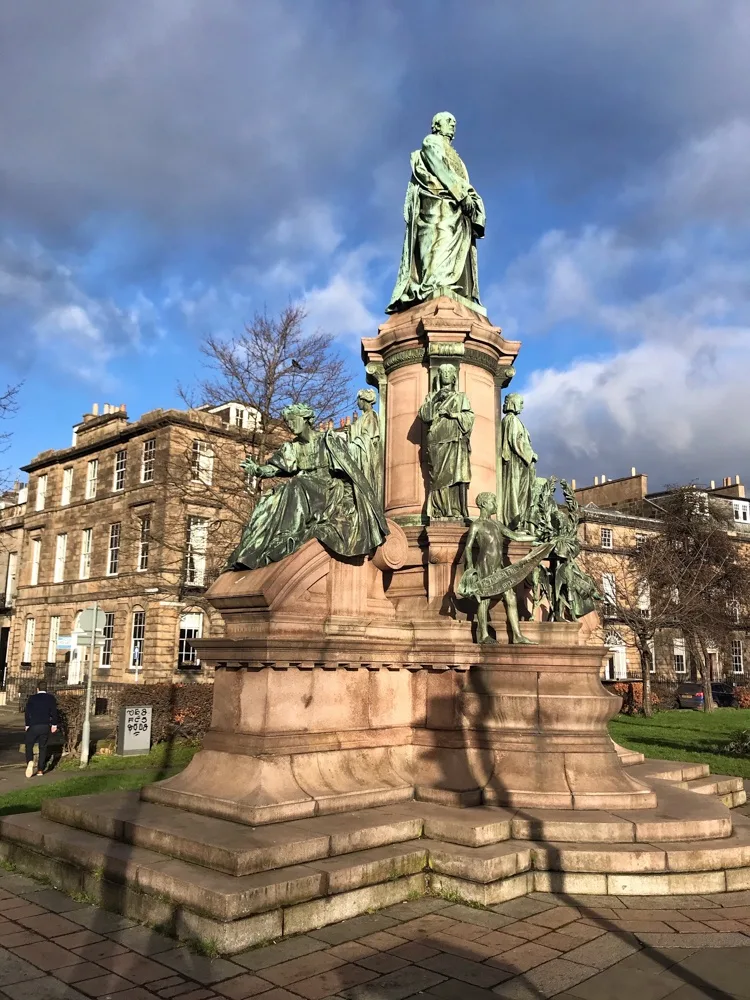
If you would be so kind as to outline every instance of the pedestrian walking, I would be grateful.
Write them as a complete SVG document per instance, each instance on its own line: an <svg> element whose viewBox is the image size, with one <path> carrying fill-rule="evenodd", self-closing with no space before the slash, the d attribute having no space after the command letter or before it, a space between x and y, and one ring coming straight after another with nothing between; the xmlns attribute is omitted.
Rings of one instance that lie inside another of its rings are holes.
<svg viewBox="0 0 750 1000"><path fill-rule="evenodd" d="M47 693L44 683L39 683L35 694L28 699L25 711L25 720L26 777L31 778L34 774L34 746L38 743L39 750L36 776L42 776L46 765L47 747L50 734L56 732L59 724L59 715L57 703L54 695Z"/></svg>

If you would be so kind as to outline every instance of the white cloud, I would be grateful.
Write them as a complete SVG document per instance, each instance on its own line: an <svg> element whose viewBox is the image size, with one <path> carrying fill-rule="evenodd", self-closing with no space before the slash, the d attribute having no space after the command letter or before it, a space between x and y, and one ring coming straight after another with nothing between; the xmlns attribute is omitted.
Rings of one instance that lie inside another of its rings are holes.
<svg viewBox="0 0 750 1000"><path fill-rule="evenodd" d="M343 256L336 264L335 268L324 285L311 288L303 297L308 314L308 326L313 329L319 329L349 342L349 346L356 347L359 337L376 335L378 325L384 321L384 316L379 318L371 312L376 296L373 291L373 282L370 268L379 255L372 247L364 246Z"/></svg>
<svg viewBox="0 0 750 1000"><path fill-rule="evenodd" d="M100 380L107 377L107 365L116 355L144 347L143 331L146 326L153 331L154 307L142 292L138 293L126 308L107 298L98 298L87 293L80 276L35 242L23 244L6 239L0 243L0 339L4 345L5 359L21 367L39 363L87 380ZM27 332L24 337L17 336L19 327Z"/></svg>

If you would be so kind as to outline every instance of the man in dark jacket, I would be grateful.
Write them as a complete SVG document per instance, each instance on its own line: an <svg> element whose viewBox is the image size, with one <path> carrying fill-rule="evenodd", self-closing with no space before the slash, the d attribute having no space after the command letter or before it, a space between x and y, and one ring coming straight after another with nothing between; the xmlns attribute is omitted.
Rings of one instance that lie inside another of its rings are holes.
<svg viewBox="0 0 750 1000"><path fill-rule="evenodd" d="M44 683L40 683L37 687L37 692L28 699L25 711L25 727L26 733L25 742L27 766L26 771L26 777L31 778L34 774L34 745L38 742L39 752L36 776L43 776L46 763L47 745L50 733L56 733L59 722L59 714L56 700L54 696L46 692Z"/></svg>

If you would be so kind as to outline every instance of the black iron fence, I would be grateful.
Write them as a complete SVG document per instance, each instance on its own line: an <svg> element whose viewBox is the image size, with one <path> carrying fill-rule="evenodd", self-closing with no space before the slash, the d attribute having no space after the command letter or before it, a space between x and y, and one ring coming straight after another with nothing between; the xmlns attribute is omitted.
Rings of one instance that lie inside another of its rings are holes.
<svg viewBox="0 0 750 1000"><path fill-rule="evenodd" d="M64 671L46 671L33 669L14 674L6 674L5 679L6 705L23 712L29 697L36 692L38 683L43 680L45 689L50 693L57 695L64 694L85 695L87 679L85 675L78 684L67 684L67 666ZM118 702L118 693L125 688L132 686L122 683L116 683L92 678L92 713L99 716L111 715L116 709Z"/></svg>

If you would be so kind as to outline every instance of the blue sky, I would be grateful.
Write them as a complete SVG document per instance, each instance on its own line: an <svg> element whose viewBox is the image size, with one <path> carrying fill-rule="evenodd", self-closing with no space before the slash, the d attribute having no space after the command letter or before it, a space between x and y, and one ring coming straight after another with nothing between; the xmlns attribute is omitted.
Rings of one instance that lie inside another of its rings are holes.
<svg viewBox="0 0 750 1000"><path fill-rule="evenodd" d="M24 382L4 464L13 468L45 448L68 445L71 425L96 401L126 402L130 416L179 403L176 388L201 376L198 344L205 333L236 333L255 311L305 300L311 329L328 329L359 372L359 338L373 334L391 293L400 251L409 152L419 145L436 110L451 110L459 121L455 142L487 207L487 237L480 245L480 288L492 320L524 344L514 387L526 394L526 418L544 469L584 481L627 474L632 465L649 473L651 485L750 474L746 406L750 378L750 73L750 5L741 0L632 0L628 3L460 0L253 0L76 0L42 5L6 0L0 15L0 382Z"/></svg>

